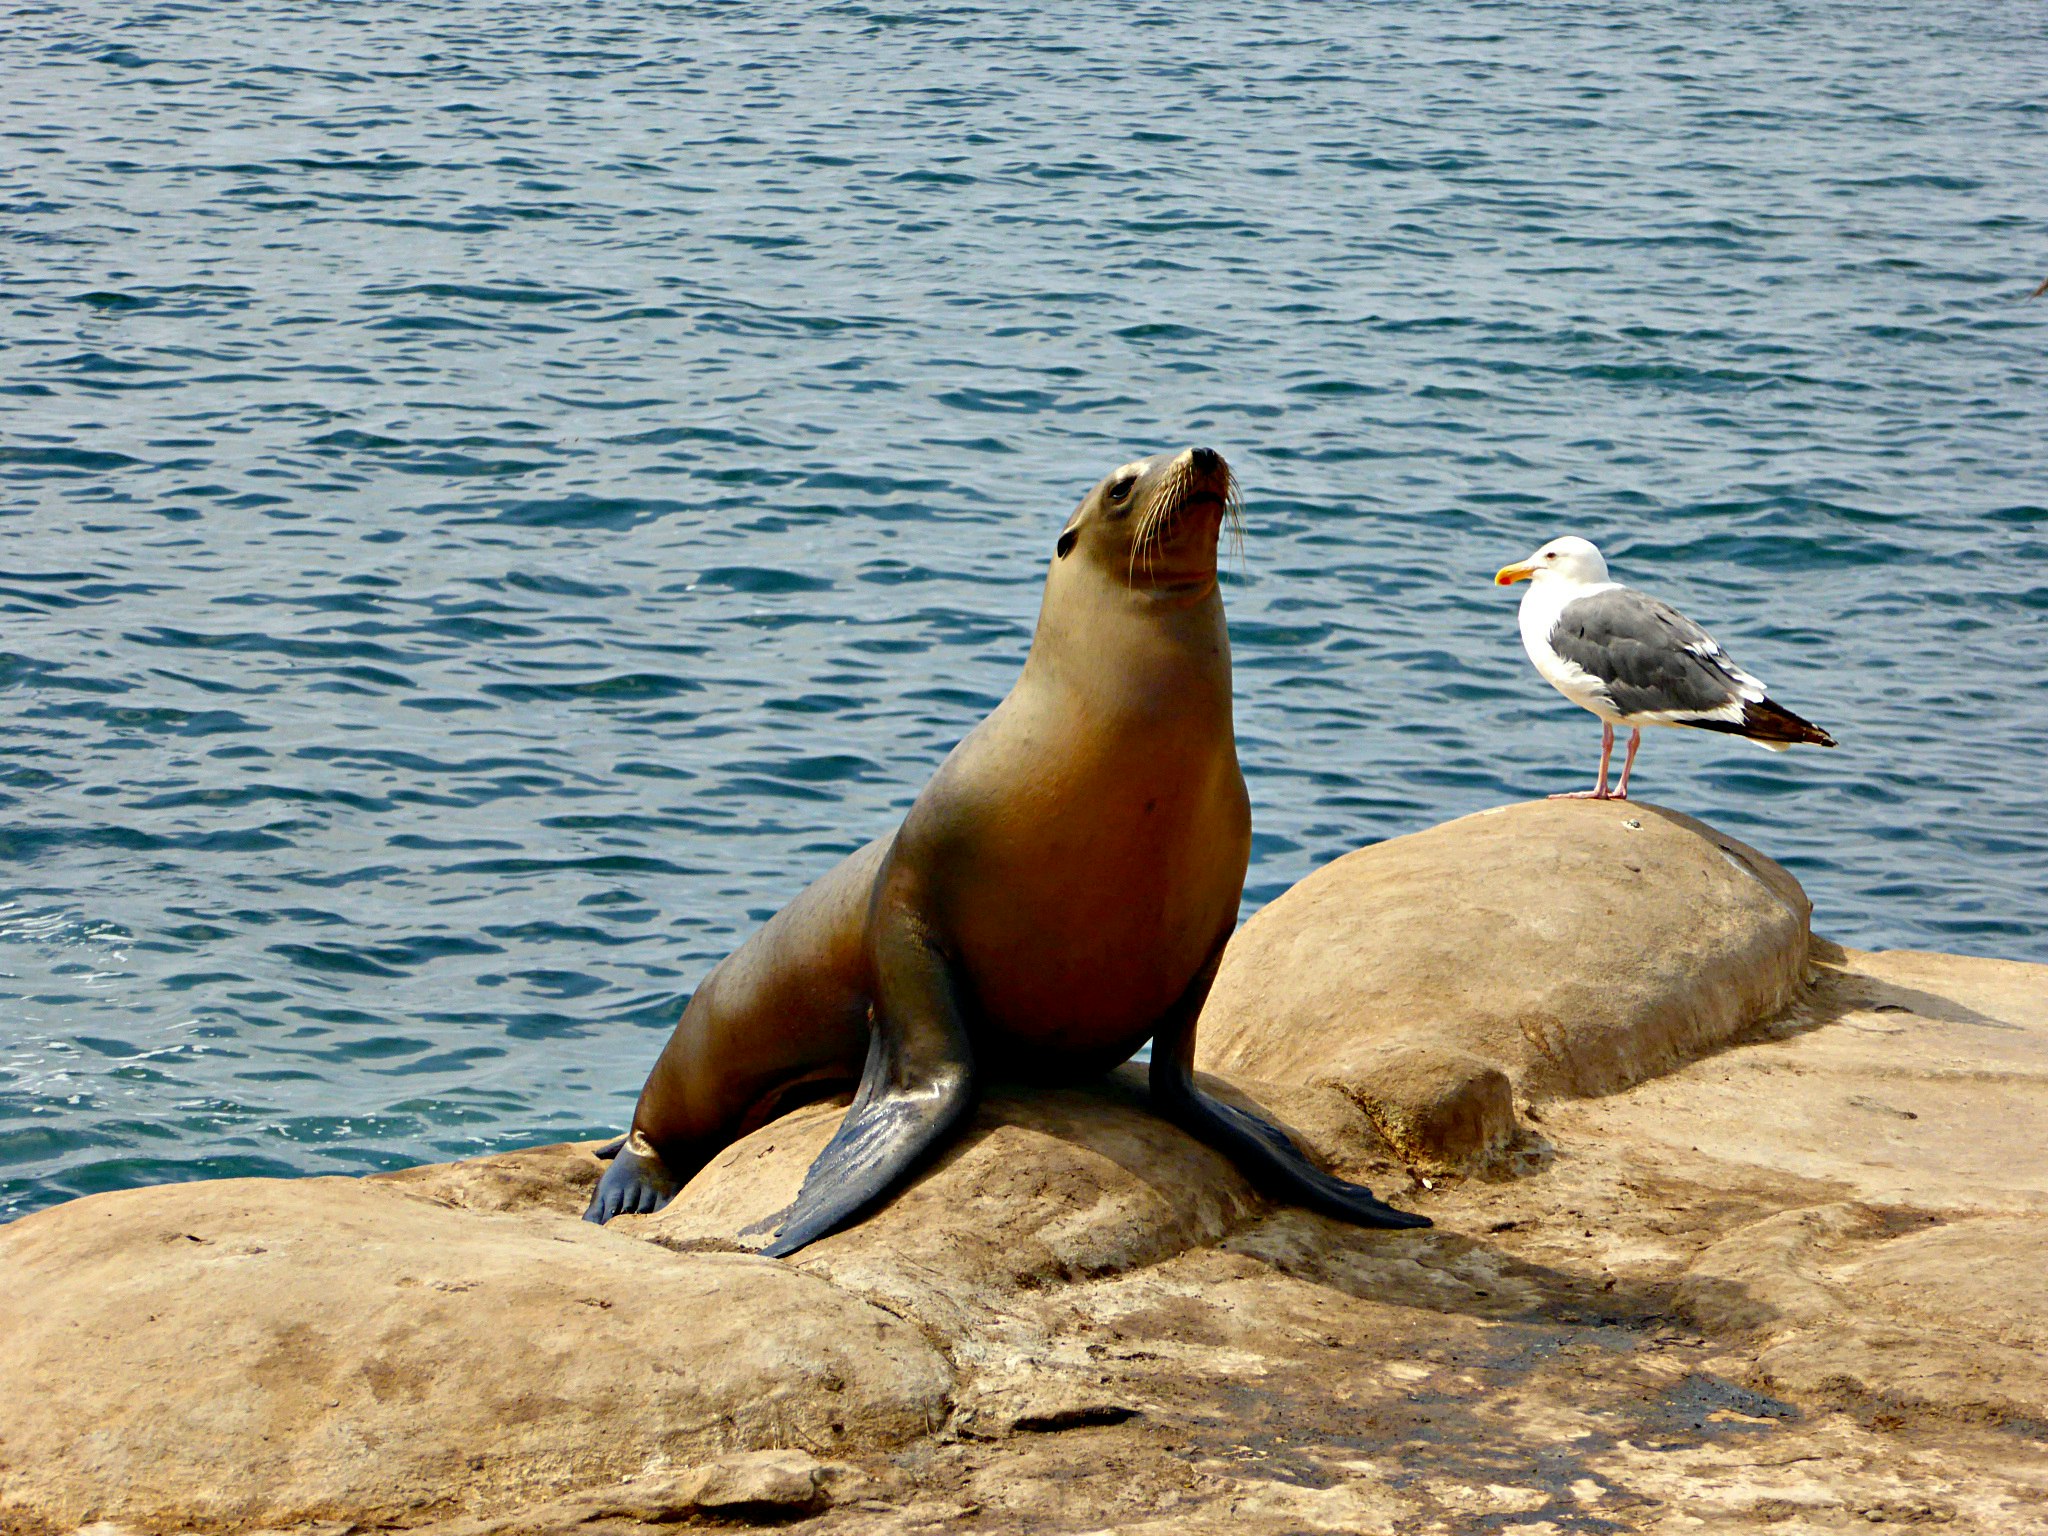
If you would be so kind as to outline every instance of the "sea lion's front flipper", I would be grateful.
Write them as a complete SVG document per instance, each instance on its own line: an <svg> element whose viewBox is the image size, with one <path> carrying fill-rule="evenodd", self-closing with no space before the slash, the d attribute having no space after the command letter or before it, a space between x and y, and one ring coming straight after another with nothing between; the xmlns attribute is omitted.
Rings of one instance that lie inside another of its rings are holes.
<svg viewBox="0 0 2048 1536"><path fill-rule="evenodd" d="M972 1051L946 961L913 916L887 917L875 943L877 991L866 1063L857 1095L840 1127L809 1168L795 1202L781 1212L744 1230L749 1234L773 1230L777 1235L759 1251L768 1256L785 1257L844 1225L890 1191L901 1177L954 1127L973 1102Z"/></svg>
<svg viewBox="0 0 2048 1536"><path fill-rule="evenodd" d="M1397 1209L1379 1200L1369 1188L1340 1179L1312 1165L1283 1130L1256 1115L1202 1093L1194 1082L1192 1065L1196 1022L1222 954L1220 948L1155 1033L1149 1079L1152 1102L1162 1115L1201 1140L1223 1152L1266 1194L1342 1220L1373 1227L1415 1228L1432 1226L1429 1217Z"/></svg>
<svg viewBox="0 0 2048 1536"><path fill-rule="evenodd" d="M648 1214L663 1207L675 1194L680 1184L651 1146L631 1133L627 1136L596 1150L594 1155L608 1162L584 1215L585 1220L602 1225L620 1214Z"/></svg>

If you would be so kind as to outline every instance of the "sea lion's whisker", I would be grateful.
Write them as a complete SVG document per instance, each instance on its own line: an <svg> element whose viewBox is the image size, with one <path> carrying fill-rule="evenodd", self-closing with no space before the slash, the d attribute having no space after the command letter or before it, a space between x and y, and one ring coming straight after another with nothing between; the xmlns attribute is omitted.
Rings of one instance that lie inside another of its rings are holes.
<svg viewBox="0 0 2048 1536"><path fill-rule="evenodd" d="M1136 586L1141 568L1148 581L1155 570L1156 559L1175 536L1181 516L1193 494L1197 473L1191 461L1171 466L1137 522L1130 542L1126 573L1127 585ZM1235 476L1226 466L1221 521L1228 528L1231 554L1241 573L1245 565L1244 523L1242 494Z"/></svg>
<svg viewBox="0 0 2048 1536"><path fill-rule="evenodd" d="M1245 571L1245 553L1243 503L1241 490L1234 473L1227 470L1224 503L1224 524L1228 528L1231 554L1241 576Z"/></svg>
<svg viewBox="0 0 2048 1536"><path fill-rule="evenodd" d="M1153 558L1161 549L1174 512L1186 494L1187 473L1185 465L1176 466L1151 509L1144 532L1147 563L1149 576Z"/></svg>
<svg viewBox="0 0 2048 1536"><path fill-rule="evenodd" d="M1153 569L1153 556L1160 542L1161 528L1181 492L1186 475L1186 466L1180 466L1170 471L1168 479L1149 503L1132 538L1127 566L1127 585L1136 586L1139 561L1142 557L1146 578L1150 579Z"/></svg>

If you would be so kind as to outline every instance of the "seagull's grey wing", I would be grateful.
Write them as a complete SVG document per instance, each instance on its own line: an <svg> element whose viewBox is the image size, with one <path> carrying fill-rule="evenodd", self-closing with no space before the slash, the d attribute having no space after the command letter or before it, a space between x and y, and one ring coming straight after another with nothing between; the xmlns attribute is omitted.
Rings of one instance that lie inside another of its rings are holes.
<svg viewBox="0 0 2048 1536"><path fill-rule="evenodd" d="M1658 714L1678 716L1717 715L1739 720L1744 702L1763 698L1763 685L1731 662L1704 630L1658 599L1625 587L1616 587L1566 603L1548 639L1556 653L1600 681L1617 712L1627 716Z"/></svg>

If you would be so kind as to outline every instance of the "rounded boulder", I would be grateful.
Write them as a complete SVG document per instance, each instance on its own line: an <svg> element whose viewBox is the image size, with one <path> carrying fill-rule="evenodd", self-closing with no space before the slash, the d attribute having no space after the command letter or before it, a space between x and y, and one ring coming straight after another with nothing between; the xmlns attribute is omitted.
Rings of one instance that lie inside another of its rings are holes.
<svg viewBox="0 0 2048 1536"><path fill-rule="evenodd" d="M1336 1085L1382 1123L1390 1140L1419 1161L1467 1161L1500 1143L1507 1130L1489 1122L1513 1114L1500 1074L1524 1097L1608 1094L1720 1047L1794 1000L1806 982L1810 905L1796 880L1766 856L1688 816L1637 802L1543 801L1501 807L1351 853L1314 872L1255 915L1231 941L1199 1025L1197 1064L1208 1071L1280 1082ZM1412 1070L1419 1051L1456 1064L1468 1081L1446 1086Z"/></svg>

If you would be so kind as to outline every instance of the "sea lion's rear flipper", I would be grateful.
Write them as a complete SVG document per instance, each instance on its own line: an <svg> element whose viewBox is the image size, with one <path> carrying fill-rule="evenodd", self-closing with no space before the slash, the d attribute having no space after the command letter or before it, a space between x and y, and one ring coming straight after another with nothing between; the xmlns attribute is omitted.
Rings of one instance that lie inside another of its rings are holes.
<svg viewBox="0 0 2048 1536"><path fill-rule="evenodd" d="M1153 1100L1162 1113L1193 1135L1227 1154L1256 1186L1269 1195L1354 1224L1390 1228L1419 1228L1434 1225L1427 1216L1400 1210L1378 1199L1367 1186L1347 1182L1312 1165L1282 1130L1254 1114L1202 1094L1191 1084L1162 1095L1156 1059L1153 1076Z"/></svg>
<svg viewBox="0 0 2048 1536"><path fill-rule="evenodd" d="M748 1235L771 1230L776 1234L759 1252L783 1258L834 1231L878 1201L958 1123L973 1099L972 1051L947 964L914 918L901 914L886 921L876 940L876 994L868 1053L858 1093L842 1124L809 1168L795 1202L779 1213L744 1230Z"/></svg>
<svg viewBox="0 0 2048 1536"><path fill-rule="evenodd" d="M1419 1228L1434 1225L1428 1217L1397 1209L1378 1199L1368 1187L1343 1180L1314 1166L1282 1129L1252 1113L1202 1093L1194 1082L1192 1067L1195 1025L1221 950L1155 1034L1149 1080L1152 1103L1164 1117L1225 1154L1266 1194L1354 1224L1388 1228Z"/></svg>

